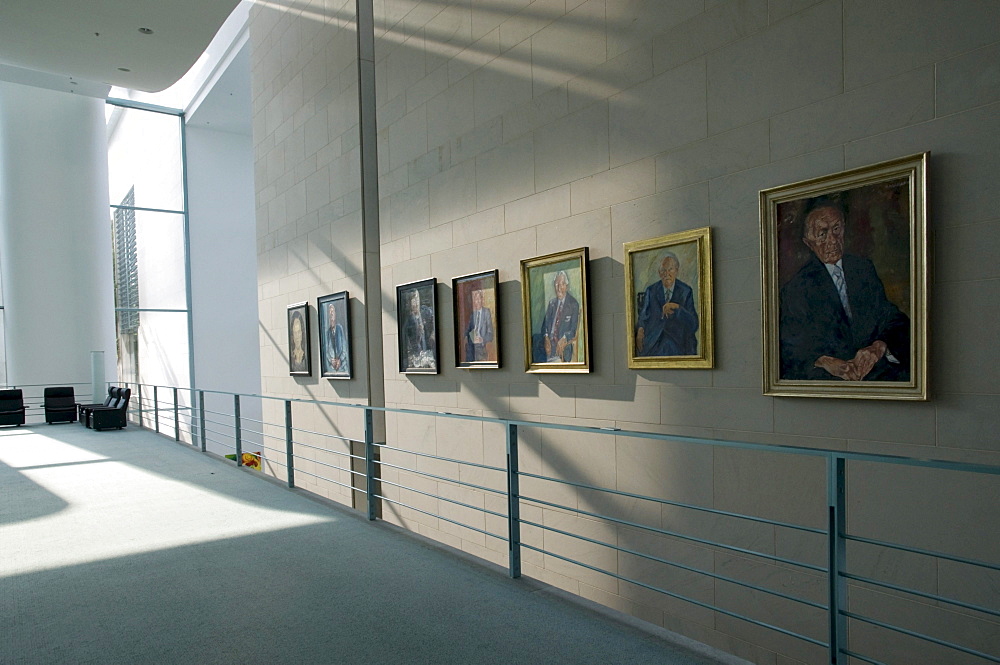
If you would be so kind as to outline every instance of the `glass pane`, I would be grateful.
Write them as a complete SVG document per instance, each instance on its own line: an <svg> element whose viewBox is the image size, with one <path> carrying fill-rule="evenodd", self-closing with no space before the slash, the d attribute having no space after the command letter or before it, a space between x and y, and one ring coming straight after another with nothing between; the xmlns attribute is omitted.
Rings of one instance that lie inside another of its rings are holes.
<svg viewBox="0 0 1000 665"><path fill-rule="evenodd" d="M180 117L114 106L109 116L108 158L109 162L109 192L111 205L120 205L131 189L135 190L135 206L168 210L183 210L183 200L180 125Z"/></svg>
<svg viewBox="0 0 1000 665"><path fill-rule="evenodd" d="M135 270L137 278L137 305L130 302L116 305L149 309L186 309L185 265L184 256L183 215L135 211ZM120 274L116 279L121 280Z"/></svg>
<svg viewBox="0 0 1000 665"><path fill-rule="evenodd" d="M189 354L186 313L140 312L139 323L134 342L135 354L135 364L138 370L138 382L146 384L183 387L189 385ZM124 335L120 335L120 340L126 339Z"/></svg>

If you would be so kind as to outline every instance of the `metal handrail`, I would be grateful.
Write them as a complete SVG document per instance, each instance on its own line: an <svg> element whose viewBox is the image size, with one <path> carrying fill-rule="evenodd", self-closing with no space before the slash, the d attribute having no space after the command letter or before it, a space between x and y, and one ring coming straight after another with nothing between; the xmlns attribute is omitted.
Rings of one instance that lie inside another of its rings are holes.
<svg viewBox="0 0 1000 665"><path fill-rule="evenodd" d="M157 423L171 407L175 424L181 411L189 418L191 443L206 451L207 430L234 440L239 454L242 432L285 441L285 451L253 443L264 450L285 455L285 464L263 453L268 463L287 468L288 485L293 488L295 471L367 495L369 519L376 519L375 500L398 506L508 542L510 576L520 577L520 549L530 550L826 648L832 663L841 663L843 656L878 665L882 664L870 655L859 654L849 642L846 619L865 623L1000 664L1000 657L850 611L847 605L848 581L871 585L992 616L1000 616L999 610L874 579L850 571L845 543L852 541L942 559L990 570L1000 570L1000 564L849 534L846 524L847 501L846 462L877 463L1000 476L1000 466L935 459L682 436L628 430L612 427L590 427L433 411L209 390L190 390L192 405L197 392L199 407L178 405L178 389L146 384L132 384L140 387L173 389L174 399L161 411L157 400L145 415L139 406L140 423L146 418ZM643 439L682 444L819 458L827 462L828 522L826 529L659 498L520 470L517 462L518 428L545 429ZM641 558L806 605L827 614L829 635L824 641L580 561L521 540L519 531L522 524ZM698 537L520 494L518 478L528 479L639 500L823 536L827 539L828 563L825 567ZM824 604L646 553L520 517L520 502L536 504L607 524L628 527L786 564L827 576L829 600ZM379 412L464 420L501 425L507 433L507 466L499 467L378 443L373 440L372 414ZM291 420L294 404L322 405L357 410L365 416L365 440L294 427ZM507 487L500 490L379 460L377 451L396 451L418 457L501 472L507 475ZM508 536L502 536L386 496L374 489L379 483L507 520ZM506 498L509 511L505 514L381 478L381 468L392 469ZM240 397L284 403L285 423L276 423L239 417ZM295 431L366 445L364 457L346 452L334 451L294 440ZM367 462L364 472L298 456L293 451L298 446ZM297 468L297 460L350 473L350 485ZM204 409L205 394L224 395L234 400L235 414ZM242 428L243 420L285 431L284 437ZM206 421L234 429L228 433L207 429ZM208 413L233 419L231 424L205 418ZM352 484L364 480L364 487Z"/></svg>

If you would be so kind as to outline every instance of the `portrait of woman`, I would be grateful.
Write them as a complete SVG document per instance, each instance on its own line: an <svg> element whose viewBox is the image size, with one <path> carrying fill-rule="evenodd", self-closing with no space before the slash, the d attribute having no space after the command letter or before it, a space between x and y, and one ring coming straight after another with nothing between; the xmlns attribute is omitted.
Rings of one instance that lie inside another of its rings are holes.
<svg viewBox="0 0 1000 665"><path fill-rule="evenodd" d="M289 371L290 375L311 376L310 338L309 333L309 312L308 303L304 302L288 306L287 312L288 326L288 349Z"/></svg>

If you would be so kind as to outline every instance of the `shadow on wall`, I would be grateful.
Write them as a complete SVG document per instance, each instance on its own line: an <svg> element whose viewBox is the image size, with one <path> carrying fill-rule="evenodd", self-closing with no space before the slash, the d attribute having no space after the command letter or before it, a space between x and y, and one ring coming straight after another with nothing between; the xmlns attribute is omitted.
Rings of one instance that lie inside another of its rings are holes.
<svg viewBox="0 0 1000 665"><path fill-rule="evenodd" d="M473 34L472 9L465 9L470 19L464 23L459 15L452 20L430 21L414 26L405 25L407 14L380 21L376 11L376 44L388 42L398 45L406 44L416 30L420 33L418 56L428 53L439 58L460 62L477 69L493 70L514 77L540 80L554 86L572 78L582 83L581 92L593 99L602 99L621 90L621 69L614 67L600 67L606 60L595 53L593 62L583 62L578 58L565 57L531 48L507 48L499 58L489 41ZM598 18L590 19L585 12L547 11L541 2L520 11L512 10L510 3L476 0L474 13L486 24L499 26L504 20L516 17L525 23L546 26L558 20L560 31L571 31L577 40L594 40L619 45L623 53L637 43L652 36L653 22L644 23L624 12L618 21L609 20L603 9ZM308 21L356 29L356 19L352 3L344 3L353 9L318 9L314 3L303 0L258 0L257 5L280 14L291 12ZM443 11L456 8L453 2L422 0L422 9L437 5ZM700 6L696 12L672 11L675 25L702 12ZM418 13L421 18L434 15L425 10ZM462 26L460 30L453 27L456 23Z"/></svg>

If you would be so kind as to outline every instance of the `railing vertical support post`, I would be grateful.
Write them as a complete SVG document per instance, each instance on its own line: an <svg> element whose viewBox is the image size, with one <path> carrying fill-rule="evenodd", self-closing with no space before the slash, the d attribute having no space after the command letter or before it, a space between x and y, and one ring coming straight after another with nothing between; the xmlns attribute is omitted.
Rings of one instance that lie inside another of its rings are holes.
<svg viewBox="0 0 1000 665"><path fill-rule="evenodd" d="M512 578L519 578L521 574L520 521L519 514L519 485L517 424L507 423L507 466L508 522L509 574Z"/></svg>
<svg viewBox="0 0 1000 665"><path fill-rule="evenodd" d="M155 432L159 433L159 408L158 391L158 387L154 385L153 388L154 416L154 428Z"/></svg>
<svg viewBox="0 0 1000 665"><path fill-rule="evenodd" d="M135 388L136 394L136 399L138 414L138 422L140 428L145 427L143 416L142 387L141 384L137 383ZM128 385L126 382L125 386L127 389Z"/></svg>
<svg viewBox="0 0 1000 665"><path fill-rule="evenodd" d="M200 446L202 452L206 452L206 442L205 419L205 406L204 391L199 389L199 424Z"/></svg>
<svg viewBox="0 0 1000 665"><path fill-rule="evenodd" d="M844 536L846 529L846 497L845 458L830 455L827 459L828 469L828 503L829 515L828 534L829 556L828 561L829 577L829 662L833 665L837 665L842 662L840 656L847 647L847 630L846 619L840 611L847 609L847 584L841 573L846 571L846 543Z"/></svg>
<svg viewBox="0 0 1000 665"><path fill-rule="evenodd" d="M234 397L234 425L235 437L236 463L237 467L242 466L242 446L241 423L240 396L237 393Z"/></svg>
<svg viewBox="0 0 1000 665"><path fill-rule="evenodd" d="M373 414L372 409L366 407L364 411L365 425L365 450L366 472L367 515L369 520L376 520L376 503L375 452Z"/></svg>
<svg viewBox="0 0 1000 665"><path fill-rule="evenodd" d="M178 404L178 388L173 386L173 405L174 415L175 441L180 441L179 417Z"/></svg>
<svg viewBox="0 0 1000 665"><path fill-rule="evenodd" d="M294 462L293 439L292 412L292 402L289 400L285 400L285 424L286 446L286 459L287 481L288 487L292 488L295 487L294 480Z"/></svg>

